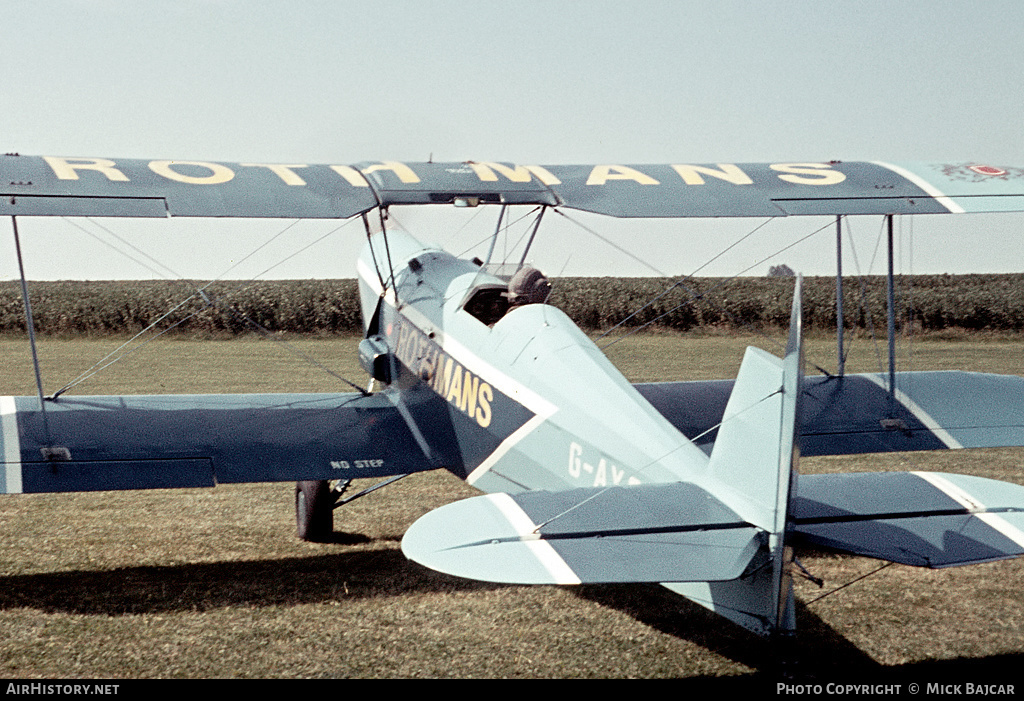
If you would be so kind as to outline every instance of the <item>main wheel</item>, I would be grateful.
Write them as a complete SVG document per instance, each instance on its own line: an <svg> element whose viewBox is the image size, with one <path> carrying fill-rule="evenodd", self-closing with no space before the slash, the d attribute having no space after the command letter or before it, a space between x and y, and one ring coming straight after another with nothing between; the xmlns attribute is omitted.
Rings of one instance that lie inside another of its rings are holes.
<svg viewBox="0 0 1024 701"><path fill-rule="evenodd" d="M330 486L327 481L301 481L296 483L295 497L297 536L303 540L313 542L326 542L331 539L333 532L333 500Z"/></svg>

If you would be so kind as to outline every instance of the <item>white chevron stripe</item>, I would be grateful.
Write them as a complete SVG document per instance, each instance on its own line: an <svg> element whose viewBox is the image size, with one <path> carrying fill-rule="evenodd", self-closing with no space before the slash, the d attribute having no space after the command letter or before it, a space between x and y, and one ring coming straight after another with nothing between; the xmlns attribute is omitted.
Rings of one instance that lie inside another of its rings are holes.
<svg viewBox="0 0 1024 701"><path fill-rule="evenodd" d="M912 473L931 484L968 510L988 525L1024 549L1024 532L997 514L986 512L986 506L968 492L939 474L916 471Z"/></svg>
<svg viewBox="0 0 1024 701"><path fill-rule="evenodd" d="M2 443L4 468L4 480L1 492L6 493L22 493L22 472L20 442L18 431L15 401L12 396L2 396L0 400L0 445Z"/></svg>
<svg viewBox="0 0 1024 701"><path fill-rule="evenodd" d="M873 164L886 168L910 181L919 187L927 194L932 197L946 208L952 213L964 213L965 210L936 187L916 174L901 167L893 164L873 160Z"/></svg>
<svg viewBox="0 0 1024 701"><path fill-rule="evenodd" d="M905 393L897 388L894 393L897 400L949 449L961 449L965 447L945 429L926 411ZM862 375L876 384L887 392L889 391L887 379L880 375L872 374Z"/></svg>
<svg viewBox="0 0 1024 701"><path fill-rule="evenodd" d="M533 555L550 574L555 582L559 584L580 584L581 581L570 567L546 541L542 540L536 532L537 526L509 495L501 493L484 496L499 510L530 550Z"/></svg>

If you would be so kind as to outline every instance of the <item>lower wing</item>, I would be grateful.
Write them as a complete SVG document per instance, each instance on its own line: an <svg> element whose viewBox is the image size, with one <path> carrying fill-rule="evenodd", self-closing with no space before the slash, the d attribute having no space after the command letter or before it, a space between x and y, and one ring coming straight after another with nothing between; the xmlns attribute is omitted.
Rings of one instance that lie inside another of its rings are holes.
<svg viewBox="0 0 1024 701"><path fill-rule="evenodd" d="M1024 377L952 371L896 373L896 392L889 393L886 376L871 374L805 378L798 429L801 454L807 456L966 448L1024 446ZM682 433L710 453L733 384L732 380L635 384L639 392Z"/></svg>
<svg viewBox="0 0 1024 701"><path fill-rule="evenodd" d="M66 397L47 402L44 415L35 397L0 397L0 455L3 461L0 473L0 493L85 491L157 488L208 487L220 483L314 480L372 477L433 469L439 466L409 416L416 408L402 405L405 400L384 392L372 395L346 394L189 395Z"/></svg>

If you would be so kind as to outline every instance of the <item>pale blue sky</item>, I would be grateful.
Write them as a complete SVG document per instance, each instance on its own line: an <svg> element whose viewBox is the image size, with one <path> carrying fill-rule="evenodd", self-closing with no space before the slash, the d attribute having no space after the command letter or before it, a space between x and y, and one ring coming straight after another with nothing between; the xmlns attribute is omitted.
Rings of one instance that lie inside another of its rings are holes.
<svg viewBox="0 0 1024 701"><path fill-rule="evenodd" d="M828 160L967 161L1024 166L1020 121L1024 110L1024 3L1016 1L784 2L454 2L325 2L202 0L56 0L43 3L1 0L0 150L22 154L307 163L349 163L367 160L496 160L526 163L816 161ZM915 217L901 255L912 272L1024 271L1024 215ZM187 277L215 277L288 222L152 222L105 220L110 227ZM624 222L587 217L584 222L669 274L691 272L761 220ZM30 278L132 278L153 276L63 221L26 220L21 224ZM829 232L764 264L762 258L828 222L796 218L771 223L735 252L703 270L705 274L764 273L771 262L784 262L809 274L832 274L835 259ZM550 219L536 248L536 262L553 274L649 274L579 229ZM360 231L353 225L271 271L267 277L349 277ZM420 236L460 248L492 227L497 210L482 208L462 232L447 209L395 214ZM309 221L231 275L253 276L333 227L333 223ZM866 268L881 223L873 217L852 222L862 268ZM0 277L12 278L9 222L0 223Z"/></svg>

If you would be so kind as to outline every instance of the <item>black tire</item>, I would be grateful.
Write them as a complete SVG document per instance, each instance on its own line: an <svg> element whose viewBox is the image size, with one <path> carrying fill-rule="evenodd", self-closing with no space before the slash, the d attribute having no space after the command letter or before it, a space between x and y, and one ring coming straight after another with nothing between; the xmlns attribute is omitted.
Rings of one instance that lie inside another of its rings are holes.
<svg viewBox="0 0 1024 701"><path fill-rule="evenodd" d="M295 497L297 533L298 538L311 542L327 542L331 540L333 533L333 500L329 483L325 481L301 481L296 483Z"/></svg>

